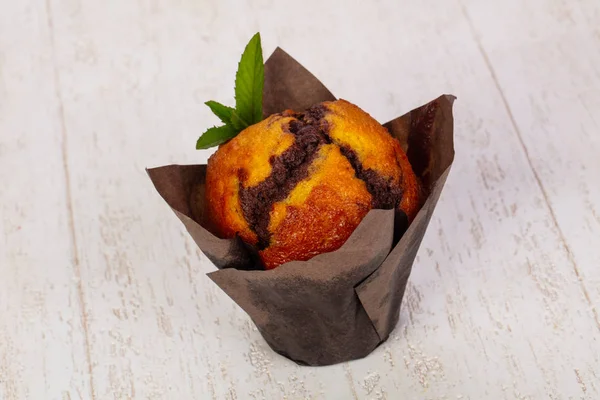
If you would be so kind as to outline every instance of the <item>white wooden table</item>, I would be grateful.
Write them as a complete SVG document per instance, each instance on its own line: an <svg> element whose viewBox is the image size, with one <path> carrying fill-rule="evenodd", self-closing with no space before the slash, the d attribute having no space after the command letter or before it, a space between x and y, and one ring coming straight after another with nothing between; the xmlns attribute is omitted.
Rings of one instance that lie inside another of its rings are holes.
<svg viewBox="0 0 600 400"><path fill-rule="evenodd" d="M600 395L600 6L599 0L447 0L355 2L216 1L200 0L3 0L0 13L0 399L599 399ZM262 33L265 55L280 45L312 71L336 94L358 104L382 122L445 93L456 94L456 160L413 269L398 325L390 340L363 360L322 368L300 367L271 352L244 312L204 275L215 268L196 248L177 219L152 188L143 168L170 163L203 163L209 154L193 149L197 135L217 120L202 103L210 99L232 103L234 75L243 46L256 30Z"/></svg>

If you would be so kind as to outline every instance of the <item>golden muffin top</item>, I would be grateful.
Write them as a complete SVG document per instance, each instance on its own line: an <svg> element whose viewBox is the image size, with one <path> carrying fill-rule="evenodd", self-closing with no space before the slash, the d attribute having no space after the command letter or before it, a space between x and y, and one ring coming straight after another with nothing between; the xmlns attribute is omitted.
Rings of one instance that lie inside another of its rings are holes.
<svg viewBox="0 0 600 400"><path fill-rule="evenodd" d="M206 180L206 198L209 227L218 237L229 238L238 235L246 242L257 247L260 256L266 268L273 268L291 260L306 260L318 254L335 250L344 243L370 209L401 209L411 221L419 208L419 185L406 156L397 140L392 137L383 126L358 107L344 100L317 104L304 112L284 111L247 128L217 150L209 159Z"/></svg>

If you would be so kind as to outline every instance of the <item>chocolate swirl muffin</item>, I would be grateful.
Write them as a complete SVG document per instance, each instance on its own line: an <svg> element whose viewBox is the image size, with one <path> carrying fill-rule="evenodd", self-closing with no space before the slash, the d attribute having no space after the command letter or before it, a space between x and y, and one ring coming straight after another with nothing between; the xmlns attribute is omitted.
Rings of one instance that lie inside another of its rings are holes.
<svg viewBox="0 0 600 400"><path fill-rule="evenodd" d="M398 141L389 134L386 129L360 108L344 100L317 104L304 112L284 111L247 128L234 138L220 147L209 159L206 178L206 197L208 224L213 233L222 238L231 238L238 235L246 242L256 247L266 268L270 269L292 260L307 260L318 254L336 250L345 242L370 209L401 209L411 221L420 207L420 189L410 164Z"/></svg>

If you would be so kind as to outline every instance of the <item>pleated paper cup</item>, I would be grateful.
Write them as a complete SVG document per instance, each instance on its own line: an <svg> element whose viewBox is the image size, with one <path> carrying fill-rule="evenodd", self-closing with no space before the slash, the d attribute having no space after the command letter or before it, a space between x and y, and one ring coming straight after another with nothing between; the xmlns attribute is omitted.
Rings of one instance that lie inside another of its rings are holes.
<svg viewBox="0 0 600 400"><path fill-rule="evenodd" d="M385 124L390 134L399 140L427 196L420 210L409 226L403 212L392 210L371 210L342 247L335 251L318 255L307 261L292 261L271 270L260 270L255 249L238 239L220 239L205 228L202 203L205 184L206 165L170 165L147 170L156 189L182 222L203 253L213 262L217 269L207 275L249 315L268 344L274 351L302 365L323 366L365 357L388 338L398 321L401 303L412 266L454 159L452 106L455 97L444 95ZM264 115L268 116L286 109L303 110L322 101L336 100L330 91L299 63L278 47L265 64Z"/></svg>

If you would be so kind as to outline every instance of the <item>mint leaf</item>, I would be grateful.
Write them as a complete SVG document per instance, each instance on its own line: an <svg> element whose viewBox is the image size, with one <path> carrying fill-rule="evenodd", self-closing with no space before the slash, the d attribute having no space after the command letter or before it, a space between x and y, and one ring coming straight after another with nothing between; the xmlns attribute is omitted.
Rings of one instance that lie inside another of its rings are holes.
<svg viewBox="0 0 600 400"><path fill-rule="evenodd" d="M223 123L227 124L231 124L231 116L234 111L235 110L231 107L226 106L214 101L208 101L204 103L211 109L211 110Z"/></svg>
<svg viewBox="0 0 600 400"><path fill-rule="evenodd" d="M243 53L239 63L235 81L235 89L236 111L241 120L251 125L262 121L262 106L264 79L264 68L261 43L260 33L256 33L248 43Z"/></svg>
<svg viewBox="0 0 600 400"><path fill-rule="evenodd" d="M235 81L235 95L236 105L235 109L211 100L205 103L211 110L225 125L218 127L213 127L204 132L197 141L196 149L205 149L219 145L231 139L244 129L262 120L262 109L264 78L264 69L260 33L256 33L251 39L245 48L239 63Z"/></svg>
<svg viewBox="0 0 600 400"><path fill-rule="evenodd" d="M227 125L230 125L239 132L250 125L239 116L234 108L226 106L214 101L208 101L204 103L211 109L211 110L221 121Z"/></svg>
<svg viewBox="0 0 600 400"><path fill-rule="evenodd" d="M234 110L231 115L231 125L240 132L244 129L250 125L246 122L247 121L242 120L240 116L238 115L237 111Z"/></svg>
<svg viewBox="0 0 600 400"><path fill-rule="evenodd" d="M196 149L207 149L211 147L217 146L229 140L237 135L238 131L230 125L225 125L223 126L210 128L201 135L196 144Z"/></svg>

